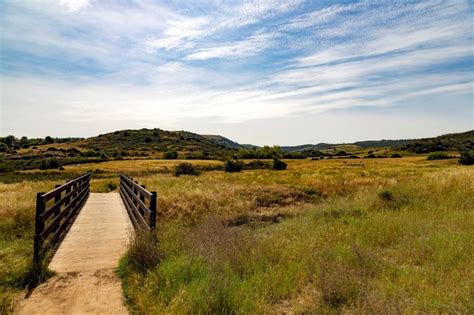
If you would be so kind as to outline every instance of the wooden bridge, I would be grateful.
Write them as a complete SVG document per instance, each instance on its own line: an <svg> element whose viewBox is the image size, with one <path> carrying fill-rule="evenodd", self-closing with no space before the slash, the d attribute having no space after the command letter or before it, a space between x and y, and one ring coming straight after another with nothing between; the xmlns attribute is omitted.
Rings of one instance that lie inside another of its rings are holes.
<svg viewBox="0 0 474 315"><path fill-rule="evenodd" d="M84 290L83 296L93 295L89 297L73 297L73 306L59 306L67 293L57 293L57 298L50 299L56 293L47 291L36 295L36 303L26 300L19 307L17 313L23 314L68 313L100 313L112 311L120 313L126 313L120 298L117 307L110 308L109 289L103 294L103 300L91 309L83 309L84 305L90 304L90 298L98 299L100 287L92 288L103 281L97 271L111 270L107 277L115 277L112 271L118 264L120 258L126 251L129 239L135 231L154 231L156 226L156 209L157 193L149 191L131 178L123 174L120 175L120 193L90 193L90 174L86 174L57 187L48 193L41 192L37 194L33 264L35 277L42 278L47 266L58 274L60 283L54 286L67 286L62 283L66 276L61 275L81 274L91 276L93 284L88 284ZM120 285L117 279L113 283L113 291L121 297ZM72 291L76 295L81 290L75 287ZM45 300L52 300L45 305ZM65 281L70 284L71 279Z"/></svg>
<svg viewBox="0 0 474 315"><path fill-rule="evenodd" d="M86 174L62 185L57 185L55 189L46 193L41 192L37 194L34 249L34 262L35 270L39 275L44 264L50 262L50 268L57 272L84 271L115 267L119 259L125 252L129 238L133 232L132 225L136 229L154 231L156 224L156 192L150 192L131 178L123 174L120 175L120 193L90 193L90 174Z"/></svg>

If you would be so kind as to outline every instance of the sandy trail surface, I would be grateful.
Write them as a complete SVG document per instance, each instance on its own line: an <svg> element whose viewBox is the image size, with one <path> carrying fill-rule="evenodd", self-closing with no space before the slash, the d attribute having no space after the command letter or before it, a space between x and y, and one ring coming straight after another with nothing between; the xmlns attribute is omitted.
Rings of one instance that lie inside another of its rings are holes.
<svg viewBox="0 0 474 315"><path fill-rule="evenodd" d="M14 314L109 314L120 315L129 313L123 303L120 281L115 274L113 269L104 269L93 272L71 272L58 275L34 289L32 293L28 298L18 301Z"/></svg>

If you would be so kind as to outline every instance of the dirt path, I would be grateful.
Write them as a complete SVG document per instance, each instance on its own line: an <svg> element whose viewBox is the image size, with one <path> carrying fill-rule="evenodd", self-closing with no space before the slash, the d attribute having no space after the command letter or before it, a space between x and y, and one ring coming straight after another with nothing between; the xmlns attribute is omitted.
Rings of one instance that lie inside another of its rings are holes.
<svg viewBox="0 0 474 315"><path fill-rule="evenodd" d="M120 281L114 273L114 269L117 265L120 258L126 251L129 238L132 232L132 226L124 205L118 193L101 194L91 193L87 201L55 255L50 263L49 268L58 274L33 290L29 296L19 300L15 309L15 314L39 314L43 315L64 314L128 314L127 310L123 303Z"/></svg>
<svg viewBox="0 0 474 315"><path fill-rule="evenodd" d="M115 275L113 269L105 269L93 272L72 272L58 275L49 280L36 288L28 298L20 300L16 306L14 314L42 315L51 314L112 314L116 315L129 314L123 303L122 293L119 279Z"/></svg>

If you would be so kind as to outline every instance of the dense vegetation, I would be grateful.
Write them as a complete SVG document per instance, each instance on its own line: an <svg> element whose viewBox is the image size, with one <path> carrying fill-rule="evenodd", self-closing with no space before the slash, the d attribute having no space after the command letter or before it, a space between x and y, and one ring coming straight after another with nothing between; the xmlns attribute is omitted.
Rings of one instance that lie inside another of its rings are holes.
<svg viewBox="0 0 474 315"><path fill-rule="evenodd" d="M463 133L446 135L434 138L414 140L396 140L364 141L351 144L332 144L322 143L315 145L306 145L290 147L268 146L260 147L249 145L241 145L221 136L209 135L201 135L184 131L168 131L156 129L124 130L85 139L77 138L61 138L29 139L25 137L18 138L11 136L0 138L0 173L32 169L54 169L65 165L127 159L163 159L214 160L262 159L347 158L377 158L405 156L435 152L451 152L468 151L474 149L474 130Z"/></svg>

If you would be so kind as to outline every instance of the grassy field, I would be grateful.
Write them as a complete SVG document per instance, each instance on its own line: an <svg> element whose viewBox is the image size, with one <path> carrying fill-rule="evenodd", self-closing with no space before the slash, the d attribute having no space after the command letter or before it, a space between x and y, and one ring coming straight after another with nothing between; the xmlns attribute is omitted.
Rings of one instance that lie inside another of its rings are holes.
<svg viewBox="0 0 474 315"><path fill-rule="evenodd" d="M119 271L130 310L146 314L178 313L315 313L359 312L386 313L474 313L474 307L474 208L474 167L459 166L456 160L427 161L425 156L394 159L289 160L286 171L255 170L232 173L217 171L204 172L199 176L174 177L170 172L179 161L149 160L132 161L128 160L66 166L64 171L31 171L0 177L0 264L0 305L2 313L8 311L12 300L28 283L27 273L31 252L35 192L50 190L54 185L86 171L93 171L92 191L107 192L118 182L117 172L127 172L148 188L157 191L159 200L158 233L158 264L143 264L149 254L133 247L128 255L122 259ZM217 161L191 161L196 165L223 164Z"/></svg>

